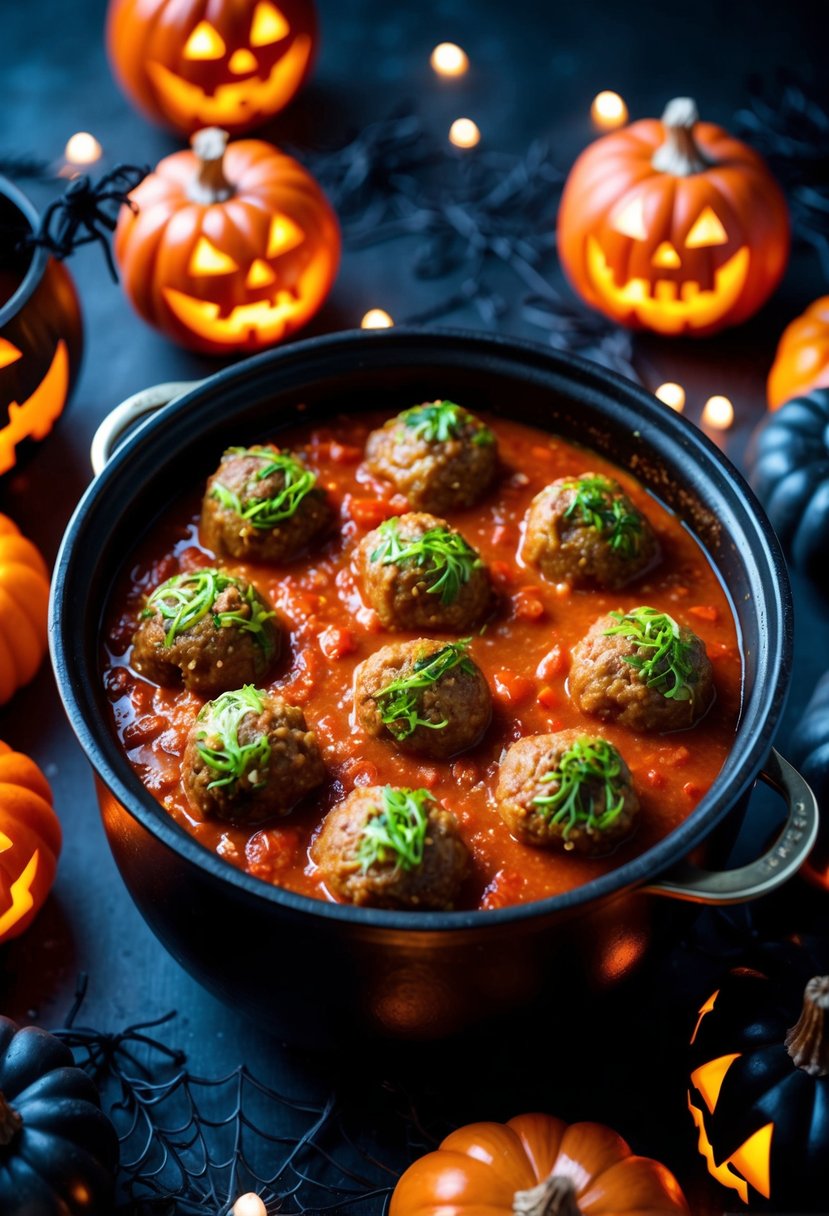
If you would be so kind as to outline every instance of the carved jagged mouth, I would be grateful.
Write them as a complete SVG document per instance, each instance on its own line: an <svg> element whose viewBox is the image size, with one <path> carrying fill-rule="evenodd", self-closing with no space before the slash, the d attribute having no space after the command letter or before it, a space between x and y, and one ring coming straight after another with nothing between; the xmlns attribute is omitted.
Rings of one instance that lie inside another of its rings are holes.
<svg viewBox="0 0 829 1216"><path fill-rule="evenodd" d="M272 113L293 95L308 65L312 48L310 35L302 34L297 36L289 49L274 66L266 78L249 77L244 80L220 84L211 95L199 86L183 78L158 62L148 62L147 70L167 113L171 119L183 124L196 121L205 125L230 123L259 112Z"/></svg>
<svg viewBox="0 0 829 1216"><path fill-rule="evenodd" d="M8 407L8 423L0 432L0 474L5 473L15 465L15 445L27 437L42 439L48 434L63 408L68 393L70 369L68 352L65 342L61 339L57 344L51 364L40 383L30 396L21 403L11 402Z"/></svg>
<svg viewBox="0 0 829 1216"><path fill-rule="evenodd" d="M288 322L297 318L299 307L297 291L290 289L278 291L274 300L263 300L236 306L229 310L223 310L218 303L198 299L176 289L164 288L164 297L173 314L193 334L212 342L237 346L246 342L252 347L276 341L284 335Z"/></svg>
<svg viewBox="0 0 829 1216"><path fill-rule="evenodd" d="M648 327L659 332L674 334L687 329L700 329L717 321L732 309L741 295L747 279L749 264L749 250L744 246L716 271L713 289L703 290L697 282L660 279L650 282L643 278L631 278L621 287L615 282L613 272L597 240L592 236L587 239L587 269L593 287L621 321L635 316Z"/></svg>

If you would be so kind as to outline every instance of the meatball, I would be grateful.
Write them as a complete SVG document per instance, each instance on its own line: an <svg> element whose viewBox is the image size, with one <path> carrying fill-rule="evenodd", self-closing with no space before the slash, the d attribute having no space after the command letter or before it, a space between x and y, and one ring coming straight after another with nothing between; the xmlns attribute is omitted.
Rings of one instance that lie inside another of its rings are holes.
<svg viewBox="0 0 829 1216"><path fill-rule="evenodd" d="M492 712L490 691L481 670L468 655L468 640L452 643L426 639L387 645L359 665L355 673L354 703L358 722L370 736L395 741L401 749L437 759L445 759L473 746L479 740L489 724Z"/></svg>
<svg viewBox="0 0 829 1216"><path fill-rule="evenodd" d="M386 628L394 630L462 632L475 626L486 616L492 606L492 590L488 574L479 556L463 537L440 518L428 514L410 513L386 521L365 537L360 546L358 559L366 598Z"/></svg>
<svg viewBox="0 0 829 1216"><path fill-rule="evenodd" d="M652 733L673 731L691 727L708 711L715 695L712 667L701 639L668 615L649 607L638 607L627 613L613 612L597 620L573 651L569 683L570 697L582 712L613 721L637 731Z"/></svg>
<svg viewBox="0 0 829 1216"><path fill-rule="evenodd" d="M280 563L292 558L327 527L331 520L331 511L324 492L318 487L316 477L295 457L272 446L250 448L230 448L224 453L220 466L208 481L202 507L201 532L205 545L218 555L265 563Z"/></svg>
<svg viewBox="0 0 829 1216"><path fill-rule="evenodd" d="M604 739L572 730L557 733L524 737L510 747L501 763L496 794L498 811L514 836L524 844L598 855L609 852L631 833L640 805L627 765L617 749Z"/></svg>
<svg viewBox="0 0 829 1216"><path fill-rule="evenodd" d="M429 791L376 786L356 789L328 815L314 846L314 855L327 888L341 900L360 905L397 909L451 910L470 867L470 859L454 815L440 807Z"/></svg>
<svg viewBox="0 0 829 1216"><path fill-rule="evenodd" d="M487 491L495 476L498 460L497 442L491 430L466 410L449 401L435 401L408 409L387 422L384 427L371 433L366 445L366 465L371 473L391 482L414 509L440 513L473 505Z"/></svg>
<svg viewBox="0 0 829 1216"><path fill-rule="evenodd" d="M273 817L286 815L306 794L324 780L325 770L315 733L308 730L302 710L247 684L243 689L225 692L202 708L189 733L183 760L182 779L188 798L203 815L237 823L254 824Z"/></svg>
<svg viewBox="0 0 829 1216"><path fill-rule="evenodd" d="M207 697L261 679L278 656L281 645L281 634L274 621L275 613L270 611L251 583L209 568L174 576L158 587L149 597L133 641L132 666L143 676L162 685L174 685L183 681L188 690Z"/></svg>
<svg viewBox="0 0 829 1216"><path fill-rule="evenodd" d="M530 564L537 567L547 581L582 587L618 588L638 577L654 564L658 556L658 543L648 520L637 508L615 480L591 472L574 477L560 478L549 485L535 497L528 511L522 556Z"/></svg>

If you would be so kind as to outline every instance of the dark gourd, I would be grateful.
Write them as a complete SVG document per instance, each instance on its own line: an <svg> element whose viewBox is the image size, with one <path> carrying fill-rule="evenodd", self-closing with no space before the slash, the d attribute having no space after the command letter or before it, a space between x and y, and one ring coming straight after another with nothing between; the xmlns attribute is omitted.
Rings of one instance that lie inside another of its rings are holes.
<svg viewBox="0 0 829 1216"><path fill-rule="evenodd" d="M19 1030L11 1020L0 1016L0 1214L10 1216L110 1216L119 1150L115 1129L100 1108L96 1087L88 1075L74 1065L71 1051L55 1037L33 1026Z"/></svg>

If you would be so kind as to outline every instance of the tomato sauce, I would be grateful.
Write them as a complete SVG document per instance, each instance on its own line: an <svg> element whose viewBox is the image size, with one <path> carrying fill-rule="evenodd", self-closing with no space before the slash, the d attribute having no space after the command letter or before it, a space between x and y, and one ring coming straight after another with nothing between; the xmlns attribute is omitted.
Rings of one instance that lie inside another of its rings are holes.
<svg viewBox="0 0 829 1216"><path fill-rule="evenodd" d="M450 761L434 762L403 754L392 743L366 737L352 719L352 685L355 666L384 644L416 635L387 632L363 601L352 559L360 539L384 519L408 509L405 500L369 475L361 463L367 434L387 416L368 415L278 432L279 446L302 453L339 513L339 531L312 552L280 568L216 560L198 541L200 488L157 525L134 556L111 605L103 658L103 676L118 737L135 772L170 815L207 848L261 879L313 897L330 898L313 864L313 839L326 813L356 786L382 784L428 788L458 819L474 863L460 906L492 908L539 899L583 884L641 853L675 829L696 806L718 774L735 736L741 705L742 661L734 616L726 594L703 549L684 525L631 477L596 454L534 428L499 418L485 419L497 435L503 468L496 485L479 505L446 517L477 549L489 569L500 600L496 614L472 641L471 653L489 681L494 703L493 721L480 745ZM328 783L286 818L255 829L202 819L183 793L180 766L188 731L203 701L182 688L160 688L143 680L129 665L132 639L147 593L175 573L215 563L252 581L277 611L291 638L267 688L304 709L309 727L316 730L329 773ZM644 604L666 611L702 637L714 667L718 698L696 728L667 735L646 736L581 716L568 699L567 680L571 649L600 615ZM493 797L501 752L521 736L573 728L602 734L620 749L631 770L642 807L635 836L606 858L525 847L511 837L495 808ZM648 516L659 538L663 558L656 568L622 592L583 591L546 583L520 560L521 522L534 495L555 478L590 471L614 476Z"/></svg>

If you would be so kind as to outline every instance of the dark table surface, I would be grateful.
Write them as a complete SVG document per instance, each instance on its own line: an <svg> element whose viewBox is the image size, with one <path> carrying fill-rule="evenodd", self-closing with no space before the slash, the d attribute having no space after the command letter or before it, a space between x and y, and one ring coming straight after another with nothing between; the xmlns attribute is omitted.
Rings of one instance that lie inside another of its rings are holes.
<svg viewBox="0 0 829 1216"><path fill-rule="evenodd" d="M396 0L321 0L322 50L311 85L265 135L298 148L331 141L385 115L404 99L414 104L429 127L441 134L459 114L477 119L486 145L517 153L538 137L548 140L565 167L592 136L588 113L591 98L602 88L615 88L626 98L633 118L660 113L669 96L696 95L703 116L727 125L745 100L748 75L771 76L780 66L815 73L824 69L819 32L826 0L768 4L750 0L697 0L683 7L660 0L553 5L514 0L508 6L489 0ZM308 1064L205 994L156 942L134 908L114 868L98 817L90 770L63 714L48 666L0 714L0 736L37 759L52 782L66 842L53 897L31 930L0 955L0 1011L48 1026L62 1023L81 971L90 975L83 1020L108 1029L177 1009L180 1017L167 1036L187 1051L196 1069L214 1074L243 1061L264 1076L302 1080L306 1067L324 1073L334 1064ZM91 130L104 145L104 169L120 161L153 163L180 144L133 113L111 79L102 44L104 0L42 0L3 6L0 66L5 99L0 154L24 153L58 160L69 134ZM218 364L178 350L135 318L119 288L109 282L98 251L86 248L70 262L84 306L87 354L75 398L53 436L0 489L0 509L9 512L52 560L73 507L90 478L89 443L97 424L120 399L153 382L204 377ZM698 344L637 339L637 358L648 387L678 379L688 390L688 417L697 418L708 395L724 392L735 403L737 422L722 442L733 459L741 461L748 436L764 412L764 380L783 325L827 287L812 255L796 248L785 281L763 313L738 331ZM346 253L337 287L307 334L354 327L368 307L384 306L398 321L428 306L445 284L415 280L407 262L413 247L403 242L392 257L386 247ZM544 1069L546 1106L563 1114L613 1118L642 1151L663 1151L698 1194L697 1211L719 1211L715 1197L707 1198L687 1150L692 1136L680 1120L675 1144L625 1109L623 1076L558 1093L552 1071ZM780 737L784 742L826 660L825 605L807 584L795 579L797 613L793 691ZM427 65L433 45L455 39L469 51L471 71L459 80L438 80ZM477 1115L508 1114L528 1090L514 1072L511 1090L505 1072L493 1106ZM514 309L498 324L502 332L544 340ZM55 184L20 182L41 207L54 196ZM457 311L447 323L479 329L477 314ZM554 281L560 276L552 254L545 270ZM502 1059L502 1045L492 1044L492 1059Z"/></svg>

